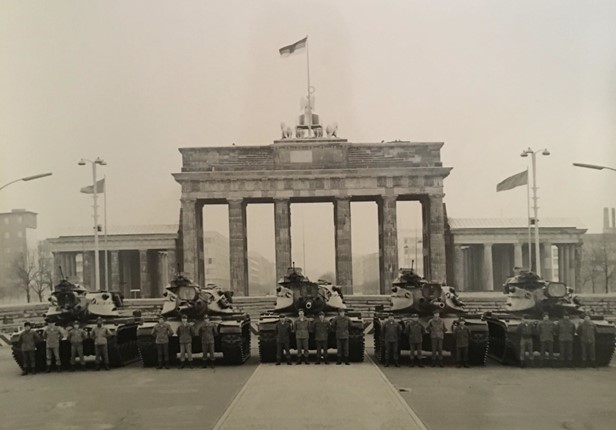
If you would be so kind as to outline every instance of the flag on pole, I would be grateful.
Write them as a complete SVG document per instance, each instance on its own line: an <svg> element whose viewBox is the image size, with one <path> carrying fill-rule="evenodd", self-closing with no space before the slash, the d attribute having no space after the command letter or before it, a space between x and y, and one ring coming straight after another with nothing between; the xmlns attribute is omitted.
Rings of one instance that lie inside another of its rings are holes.
<svg viewBox="0 0 616 430"><path fill-rule="evenodd" d="M306 37L295 43L284 47L279 49L279 51L280 55L284 57L289 56L294 53L298 52L304 48L306 47L307 41L307 35Z"/></svg>
<svg viewBox="0 0 616 430"><path fill-rule="evenodd" d="M509 177L497 184L496 192L509 190L519 186L526 185L528 182L528 170L524 171Z"/></svg>
<svg viewBox="0 0 616 430"><path fill-rule="evenodd" d="M97 180L96 189L96 193L100 193L104 192L105 188L105 180L104 178L98 181ZM92 194L94 193L94 189L92 185L90 185L85 187L81 188L80 192L83 193L88 194Z"/></svg>

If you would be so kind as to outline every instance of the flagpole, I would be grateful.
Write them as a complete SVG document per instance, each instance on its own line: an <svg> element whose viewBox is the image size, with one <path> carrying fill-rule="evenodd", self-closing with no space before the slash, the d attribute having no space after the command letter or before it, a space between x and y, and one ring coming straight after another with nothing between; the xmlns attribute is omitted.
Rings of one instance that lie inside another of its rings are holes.
<svg viewBox="0 0 616 430"><path fill-rule="evenodd" d="M311 93L310 77L309 58L309 50L308 35L306 36L307 70L307 99L309 118L306 118L309 129L309 134L312 135L312 109L310 97Z"/></svg>
<svg viewBox="0 0 616 430"><path fill-rule="evenodd" d="M100 290L100 275L99 252L99 246L98 223L98 216L97 197L98 199L97 189L96 162L93 162L92 165L93 187L93 202L94 224L95 266L95 290L98 291Z"/></svg>
<svg viewBox="0 0 616 430"><path fill-rule="evenodd" d="M527 214L528 236L528 270L532 272L532 251L531 253L532 247L531 231L530 212L530 182L528 178L528 166L527 169Z"/></svg>
<svg viewBox="0 0 616 430"><path fill-rule="evenodd" d="M109 269L108 258L109 258L108 254L107 235L107 194L106 175L104 175L103 180L104 207L104 241L105 263L105 287L106 291L110 291L109 286L109 272L108 274Z"/></svg>

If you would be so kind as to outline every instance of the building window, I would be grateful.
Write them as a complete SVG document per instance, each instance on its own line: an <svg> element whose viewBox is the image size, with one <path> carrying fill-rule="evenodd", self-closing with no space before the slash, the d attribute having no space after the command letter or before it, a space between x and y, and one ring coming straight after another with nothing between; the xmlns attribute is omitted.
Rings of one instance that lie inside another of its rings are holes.
<svg viewBox="0 0 616 430"><path fill-rule="evenodd" d="M214 259L212 258L207 258L207 264L209 265L214 264Z"/></svg>
<svg viewBox="0 0 616 430"><path fill-rule="evenodd" d="M4 224L7 225L9 224L9 219L5 217L4 220Z"/></svg>
<svg viewBox="0 0 616 430"><path fill-rule="evenodd" d="M10 232L5 232L4 234L4 238L7 239L11 238L10 237Z"/></svg>
<svg viewBox="0 0 616 430"><path fill-rule="evenodd" d="M22 224L23 220L22 216L18 216L17 218L17 222L20 224Z"/></svg>

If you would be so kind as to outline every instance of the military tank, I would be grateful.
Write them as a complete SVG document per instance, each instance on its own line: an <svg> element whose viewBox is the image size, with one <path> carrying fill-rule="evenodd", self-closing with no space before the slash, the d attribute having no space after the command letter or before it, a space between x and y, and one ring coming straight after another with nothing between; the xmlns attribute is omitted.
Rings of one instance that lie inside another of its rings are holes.
<svg viewBox="0 0 616 430"><path fill-rule="evenodd" d="M225 361L230 364L243 364L250 356L251 333L250 324L250 316L234 307L232 303L232 292L226 291L213 284L208 284L204 289L182 274L178 274L166 289L161 314L166 317L174 332L180 324L182 315L186 315L197 331L203 322L203 315L208 314L212 323L218 324L218 333L215 339L215 352L221 352ZM153 330L156 322L149 322L141 325L137 333L139 351L144 367L150 367L157 365L157 355ZM170 338L169 348L170 358L172 362L179 352L179 341L176 334ZM200 337L194 336L192 343L192 353L202 353L202 345Z"/></svg>
<svg viewBox="0 0 616 430"><path fill-rule="evenodd" d="M490 343L489 356L504 364L519 364L520 352L520 338L517 331L522 315L536 325L541 320L544 313L548 314L551 320L557 320L567 313L576 327L583 320L584 311L578 299L573 293L573 289L560 282L546 281L531 271L519 270L516 275L507 279L503 285L503 292L507 297L505 313L488 312L485 316L489 326ZM608 367L615 349L616 327L601 316L590 317L597 326L596 341L596 365ZM573 359L578 365L581 361L581 346L576 338L573 345ZM534 348L538 351L540 346L539 338L535 334L533 341ZM554 347L555 354L559 353L559 341L555 338Z"/></svg>
<svg viewBox="0 0 616 430"><path fill-rule="evenodd" d="M325 312L325 320L330 320L337 315L338 309L345 309L352 323L349 341L349 360L355 362L361 362L364 358L365 345L363 321L359 312L354 312L348 308L344 302L341 289L327 281L321 280L314 282L304 275L301 268L293 266L289 268L284 277L279 280L276 290L276 303L274 309L260 315L259 324L259 352L261 362L272 362L276 360L276 340L275 327L281 314L293 321L297 319L299 310L303 310L306 318L314 318L321 312ZM336 348L335 333L330 333L328 341L328 348ZM312 332L309 339L309 349L317 349ZM290 349L296 349L295 337L291 335Z"/></svg>
<svg viewBox="0 0 616 430"><path fill-rule="evenodd" d="M138 359L137 338L137 329L140 318L138 313L133 315L123 311L123 299L120 293L103 291L90 292L80 285L64 279L56 285L49 299L50 305L45 316L45 321L54 323L66 331L76 320L88 333L96 324L96 318L101 317L104 321L103 325L111 331L112 335L108 340L108 349L110 365L116 367L122 366ZM19 344L19 336L22 332L17 332L11 337L13 355L19 366L23 368L22 356ZM41 340L36 349L36 367L40 370L45 368L46 354L45 342ZM70 343L65 339L60 342L60 357L63 367L68 367L70 363ZM83 342L84 356L90 356L95 355L93 339L88 338ZM34 324L33 329L42 337L44 329L43 324Z"/></svg>
<svg viewBox="0 0 616 430"><path fill-rule="evenodd" d="M447 329L443 343L443 354L445 362L450 362L455 356L455 342L453 336L453 330L460 316L464 317L471 334L469 341L469 363L473 365L485 365L488 348L488 327L481 315L473 315L466 312L464 306L453 287L427 281L417 274L412 268L400 268L399 275L394 281L392 286L389 310L377 309L373 317L375 357L382 362L386 362L384 341L381 336L381 328L390 315L392 314L403 330L405 324L410 318L412 314L418 314L420 323L425 327L433 316L434 311L439 311ZM422 345L423 349L422 355L431 350L430 334L425 334ZM407 336L402 335L399 342L400 351L411 350Z"/></svg>

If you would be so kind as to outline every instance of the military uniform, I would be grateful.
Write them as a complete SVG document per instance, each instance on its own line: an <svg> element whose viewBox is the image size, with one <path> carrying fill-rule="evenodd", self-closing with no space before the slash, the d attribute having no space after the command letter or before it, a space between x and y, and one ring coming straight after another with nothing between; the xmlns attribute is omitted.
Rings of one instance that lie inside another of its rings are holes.
<svg viewBox="0 0 616 430"><path fill-rule="evenodd" d="M572 365L573 355L573 340L575 332L575 324L571 320L567 319L561 319L557 324L557 330L559 341L560 360L564 362L568 362Z"/></svg>
<svg viewBox="0 0 616 430"><path fill-rule="evenodd" d="M47 369L49 372L52 360L52 358L55 362L56 366L59 371L61 367L61 362L59 352L60 341L64 337L64 333L63 329L54 325L55 326L47 326L44 332L43 336L46 342L46 357Z"/></svg>
<svg viewBox="0 0 616 430"><path fill-rule="evenodd" d="M526 353L528 352L529 356L529 360L532 362L534 360L533 351L534 350L533 343L533 335L534 331L533 324L528 321L522 321L516 329L517 332L520 337L520 363L522 367L524 366Z"/></svg>
<svg viewBox="0 0 616 430"><path fill-rule="evenodd" d="M456 347L456 361L459 367L463 365L468 368L468 358L469 344L471 333L470 329L465 325L457 324L453 331Z"/></svg>
<svg viewBox="0 0 616 430"><path fill-rule="evenodd" d="M158 368L161 368L169 363L169 337L173 335L173 331L170 325L166 322L160 323L160 322L155 325L153 329L153 333L155 337L155 343L157 352L158 362Z"/></svg>
<svg viewBox="0 0 616 430"><path fill-rule="evenodd" d="M330 323L326 320L320 321L322 320L318 319L313 322L313 329L315 337L316 348L317 358L317 364L319 364L321 360L321 357L323 357L326 364L328 363L328 358L327 354L328 346L328 342L330 327Z"/></svg>
<svg viewBox="0 0 616 430"><path fill-rule="evenodd" d="M351 321L349 317L345 315L345 316L338 315L332 319L332 330L334 330L336 334L337 346L337 364L341 364L342 359L344 359L345 363L349 365L349 342L351 325Z"/></svg>
<svg viewBox="0 0 616 430"><path fill-rule="evenodd" d="M109 369L108 343L107 338L111 336L110 330L105 327L101 326L101 327L96 326L91 330L91 335L94 339L95 352L96 356L97 369L99 369L101 361L104 361L106 370L110 370Z"/></svg>
<svg viewBox="0 0 616 430"><path fill-rule="evenodd" d="M218 329L216 324L210 321L206 321L199 327L197 335L201 338L203 355L203 367L207 366L206 365L206 356L207 358L207 362L211 362L211 367L213 367L215 347L215 337L218 333Z"/></svg>
<svg viewBox="0 0 616 430"><path fill-rule="evenodd" d="M410 354L411 366L413 366L413 357L415 357L421 367L420 359L422 348L423 336L425 332L425 329L421 323L418 321L409 320L406 324L405 331L409 338Z"/></svg>
<svg viewBox="0 0 616 430"><path fill-rule="evenodd" d="M22 357L24 369L24 375L31 371L32 373L36 373L36 343L41 341L40 337L33 329L28 331L24 331L20 334L19 338L20 348L22 353Z"/></svg>
<svg viewBox="0 0 616 430"><path fill-rule="evenodd" d="M308 364L309 348L309 338L310 322L307 318L303 317L303 319L298 318L294 323L293 330L295 333L298 358L297 364L299 364L304 360L306 364Z"/></svg>
<svg viewBox="0 0 616 430"><path fill-rule="evenodd" d="M548 320L541 320L537 325L537 330L539 335L541 360L545 360L545 353L548 352L549 354L549 360L552 362L554 358L553 355L553 347L555 331L555 325L552 321Z"/></svg>
<svg viewBox="0 0 616 430"><path fill-rule="evenodd" d="M595 357L595 339L596 325L592 321L588 320L589 321L584 320L579 324L577 329L577 333L580 338L581 353L582 362L591 361L594 367Z"/></svg>
<svg viewBox="0 0 616 430"><path fill-rule="evenodd" d="M277 348L277 356L276 356L278 365L281 362L282 354L285 353L288 364L291 364L290 359L290 337L292 330L292 325L290 321L286 319L282 319L284 320L279 320L275 327L276 338Z"/></svg>
<svg viewBox="0 0 616 430"><path fill-rule="evenodd" d="M399 344L400 326L396 320L391 321L388 319L383 325L381 329L381 335L385 343L385 366L388 367L390 363L390 358L393 351L393 356L396 366L398 366L399 354Z"/></svg>
<svg viewBox="0 0 616 430"><path fill-rule="evenodd" d="M183 368L187 355L189 366L192 366L192 344L193 330L191 325L187 323L185 326L182 322L178 327L176 331L179 340L180 350L180 367Z"/></svg>
<svg viewBox="0 0 616 430"><path fill-rule="evenodd" d="M434 317L430 319L427 325L427 329L430 333L432 348L432 355L433 367L436 362L438 356L439 364L442 368L442 364L443 356L442 354L443 350L443 346L444 334L446 331L445 322L439 317Z"/></svg>
<svg viewBox="0 0 616 430"><path fill-rule="evenodd" d="M70 343L71 347L71 357L70 361L72 366L76 366L76 358L78 354L80 362L82 368L85 368L85 362L83 350L83 341L88 337L84 329L78 328L72 328L68 333L67 337Z"/></svg>

